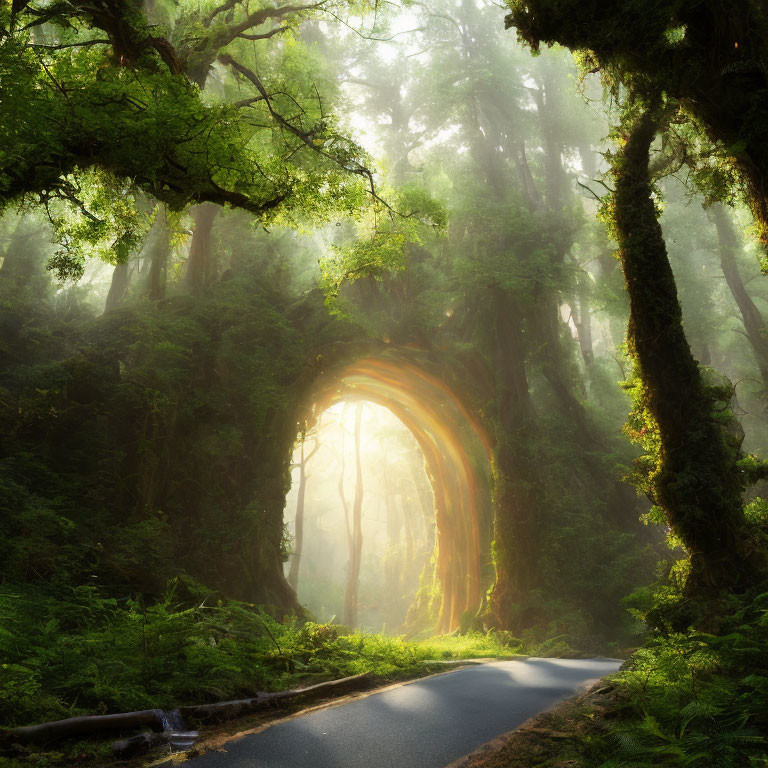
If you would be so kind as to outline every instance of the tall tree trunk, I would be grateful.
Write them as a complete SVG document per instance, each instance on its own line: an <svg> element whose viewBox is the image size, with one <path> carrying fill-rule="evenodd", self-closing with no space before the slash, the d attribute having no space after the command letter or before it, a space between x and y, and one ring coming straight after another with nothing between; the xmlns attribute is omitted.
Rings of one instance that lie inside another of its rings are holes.
<svg viewBox="0 0 768 768"><path fill-rule="evenodd" d="M402 584L406 569L410 563L404 563L401 538L403 521L396 502L396 497L392 487L391 472L390 467L384 465L384 495L386 518L386 548L384 556L384 593L382 601L385 607L384 614L387 628L393 628L403 617L399 614L401 607L401 600L403 595Z"/></svg>
<svg viewBox="0 0 768 768"><path fill-rule="evenodd" d="M121 262L115 266L112 276L110 287L105 303L105 312L109 312L122 304L125 298L130 282L130 270L127 262Z"/></svg>
<svg viewBox="0 0 768 768"><path fill-rule="evenodd" d="M589 306L589 275L583 270L577 275L577 287L576 306L572 308L572 314L582 357L586 366L590 366L594 360L591 316Z"/></svg>
<svg viewBox="0 0 768 768"><path fill-rule="evenodd" d="M529 328L540 348L541 369L562 411L576 426L583 439L595 447L599 447L599 441L582 403L574 391L574 383L584 396L587 388L580 376L569 375L567 369L567 347L560 334L561 321L558 295L543 283L537 283L535 287L536 295L530 314ZM558 124L560 99L550 65L542 61L540 68L540 87L533 90L533 98L536 104L544 152L546 203L553 217L553 252L551 259L553 273L561 268L572 245L574 233L561 214L567 198L569 180L562 161L563 143ZM591 329L585 360L591 355ZM579 330L579 342L584 354L582 334ZM579 299L586 303L586 297L583 293Z"/></svg>
<svg viewBox="0 0 768 768"><path fill-rule="evenodd" d="M544 165L547 206L555 212L563 208L568 191L568 178L563 169L562 160L563 145L557 129L557 124L561 114L561 109L559 96L553 75L549 70L549 64L540 59L541 80L539 88L531 90L536 104L544 153Z"/></svg>
<svg viewBox="0 0 768 768"><path fill-rule="evenodd" d="M165 204L159 204L155 226L154 238L150 252L150 266L148 278L148 298L152 301L157 301L164 298L166 289L168 260L170 248L166 208Z"/></svg>
<svg viewBox="0 0 768 768"><path fill-rule="evenodd" d="M536 210L540 208L541 204L541 199L527 160L526 150L524 140L520 139L517 146L518 162L515 164L523 196L530 210Z"/></svg>
<svg viewBox="0 0 768 768"><path fill-rule="evenodd" d="M567 349L560 335L562 323L559 308L550 300L554 297L546 296L546 289L538 288L541 298L535 301L530 313L529 329L533 337L541 347L540 358L540 367L560 410L574 426L584 446L593 450L599 450L604 447L602 440L591 421L583 404L574 391L576 385L583 394L585 389L582 377L569 375Z"/></svg>
<svg viewBox="0 0 768 768"><path fill-rule="evenodd" d="M199 295L210 278L210 248L211 234L215 218L220 210L219 206L211 203L204 203L192 209L193 231L186 271L185 280L188 290L194 295Z"/></svg>
<svg viewBox="0 0 768 768"><path fill-rule="evenodd" d="M747 337L754 352L763 382L768 388L768 337L764 320L759 310L747 292L738 269L737 255L740 243L725 206L717 203L709 210L717 230L721 267L728 286L741 314Z"/></svg>
<svg viewBox="0 0 768 768"><path fill-rule="evenodd" d="M534 517L536 510L536 465L531 449L535 442L535 414L530 395L525 363L526 357L522 316L515 302L502 289L496 288L494 292L495 325L498 416L500 427L495 447L494 514L494 562L496 575L491 601L499 625L510 628L533 623L533 617L521 615L519 607L537 581L537 566Z"/></svg>
<svg viewBox="0 0 768 768"><path fill-rule="evenodd" d="M651 482L655 501L664 511L670 526L691 555L691 569L687 584L688 594L695 595L723 589L737 589L747 586L755 565L745 534L740 471L735 463L740 454L727 440L724 430L713 417L714 400L704 383L685 336L676 287L653 197L649 166L650 147L658 129L658 118L649 110L636 120L614 162L615 189L614 202L619 255L630 300L628 343L642 382L644 402L658 427L661 445L658 468Z"/></svg>
<svg viewBox="0 0 768 768"><path fill-rule="evenodd" d="M299 466L299 485L297 497L295 521L294 549L287 579L290 586L297 592L298 588L299 574L300 564L303 546L304 516L306 483L305 456L305 442L302 438L301 445L301 456Z"/></svg>
<svg viewBox="0 0 768 768"><path fill-rule="evenodd" d="M292 556L287 581L294 591L298 591L299 575L303 544L306 487L309 476L306 470L308 464L319 448L319 443L316 438L315 444L309 454L305 456L306 435L302 435L301 441L299 471L299 486L297 496L295 523L294 550Z"/></svg>
<svg viewBox="0 0 768 768"><path fill-rule="evenodd" d="M362 535L362 516L363 484L360 452L361 438L361 426L363 405L360 401L356 406L354 435L355 439L355 463L356 469L355 492L349 538L349 558L346 588L344 602L344 624L352 628L357 626L359 595L359 580L363 540Z"/></svg>

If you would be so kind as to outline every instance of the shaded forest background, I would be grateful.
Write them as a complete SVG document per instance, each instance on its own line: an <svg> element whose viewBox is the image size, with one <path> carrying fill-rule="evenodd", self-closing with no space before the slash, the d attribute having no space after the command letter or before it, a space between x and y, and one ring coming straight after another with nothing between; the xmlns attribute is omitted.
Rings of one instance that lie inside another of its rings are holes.
<svg viewBox="0 0 768 768"><path fill-rule="evenodd" d="M535 57L507 31L500 9L463 2L414 7L372 23L327 4L283 10L152 3L145 18L169 32L182 64L154 42L123 53L120 67L97 40L98 20L63 24L60 8L26 9L30 32L3 34L5 60L24 49L8 108L21 127L6 131L0 233L0 720L11 725L77 714L204 701L375 666L388 675L427 656L394 639L359 640L357 661L346 629L311 623L283 573L293 543L283 524L294 446L317 416L310 413L317 382L363 356L404 349L440 378L478 420L489 439L491 457L473 456L489 483L483 599L449 628L501 652L622 654L656 632L669 641L662 654L675 657L690 626L726 638L730 629L692 599L684 524L678 529L657 483L664 448L632 341L625 342L630 305L612 234L625 249L628 239L611 216L609 165L617 162L610 127L634 109L580 73L569 52L556 47ZM685 161L684 142L703 148L673 124L665 141L654 145L654 199L682 310L682 326L712 401L717 427L740 464L748 523L764 525L760 453L766 454L768 354L764 320L768 295L759 265L759 232L747 207L711 190L719 177ZM441 585L435 556L424 567L408 632L427 634L439 623ZM38 56L47 57L54 86L33 104L51 124L25 107L27 81L41 78ZM756 607L727 598L717 610L752 628L736 633L754 643ZM66 136L78 134L90 145L65 157ZM748 689L765 697L765 677L755 671ZM690 669L676 669L685 691Z"/></svg>

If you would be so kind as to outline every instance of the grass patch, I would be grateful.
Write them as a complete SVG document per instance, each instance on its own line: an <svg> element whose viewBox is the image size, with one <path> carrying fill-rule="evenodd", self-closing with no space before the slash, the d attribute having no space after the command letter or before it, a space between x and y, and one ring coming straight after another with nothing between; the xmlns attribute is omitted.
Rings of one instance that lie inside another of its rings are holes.
<svg viewBox="0 0 768 768"><path fill-rule="evenodd" d="M342 626L290 620L280 623L257 607L233 601L215 601L209 597L180 601L171 594L151 606L136 598L122 600L100 597L96 590L78 586L54 598L28 587L0 587L0 720L5 726L24 725L85 714L98 714L211 702L250 696L259 691L281 690L369 671L384 681L423 674L426 661L491 657L510 657L523 652L521 642L502 632L474 633L409 642L402 637L353 632Z"/></svg>

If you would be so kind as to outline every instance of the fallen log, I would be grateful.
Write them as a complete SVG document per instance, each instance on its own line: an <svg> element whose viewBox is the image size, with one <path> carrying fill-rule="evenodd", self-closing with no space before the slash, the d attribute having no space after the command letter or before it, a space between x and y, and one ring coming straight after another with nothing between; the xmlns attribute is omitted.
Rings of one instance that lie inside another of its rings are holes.
<svg viewBox="0 0 768 768"><path fill-rule="evenodd" d="M118 714L74 717L68 719L12 729L2 734L2 742L9 743L44 745L67 738L94 734L111 731L132 730L149 727L154 731L163 731L162 710L146 710Z"/></svg>
<svg viewBox="0 0 768 768"><path fill-rule="evenodd" d="M180 707L179 711L184 720L194 723L220 722L280 706L291 701L315 700L326 697L366 689L370 684L372 676L369 672L353 676L316 684L305 688L269 693L259 693L256 697L210 704Z"/></svg>
<svg viewBox="0 0 768 768"><path fill-rule="evenodd" d="M92 735L112 731L137 730L148 727L160 734L158 744L164 739L163 711L159 710L145 710L118 714L74 717L68 719L12 729L0 733L0 745L29 744L44 746L64 739ZM188 706L179 708L180 715L186 720L196 723L219 722L236 718L243 715L274 708L293 700L313 700L363 689L369 686L372 676L367 672L358 675L318 684L304 688L270 693L261 693L252 698L208 704ZM140 734L134 743L126 745L127 749L143 749L145 742L152 740L149 735Z"/></svg>

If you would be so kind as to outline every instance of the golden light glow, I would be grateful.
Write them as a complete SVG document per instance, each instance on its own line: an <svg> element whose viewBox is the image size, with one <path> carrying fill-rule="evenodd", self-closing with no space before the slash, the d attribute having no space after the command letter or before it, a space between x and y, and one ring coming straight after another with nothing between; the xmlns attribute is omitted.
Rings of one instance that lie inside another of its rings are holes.
<svg viewBox="0 0 768 768"><path fill-rule="evenodd" d="M407 352L399 351L364 358L329 374L321 381L314 398L314 411L318 415L338 403L357 399L371 401L387 408L402 421L415 437L424 455L434 495L437 530L436 547L438 573L442 588L442 598L437 627L439 631L450 631L459 626L463 614L468 611L474 613L481 605L487 586L483 575L486 570L483 555L490 547L490 508L485 473L487 469L488 439L481 427L461 402L442 380L415 362ZM485 458L484 467L476 467L478 455Z"/></svg>

